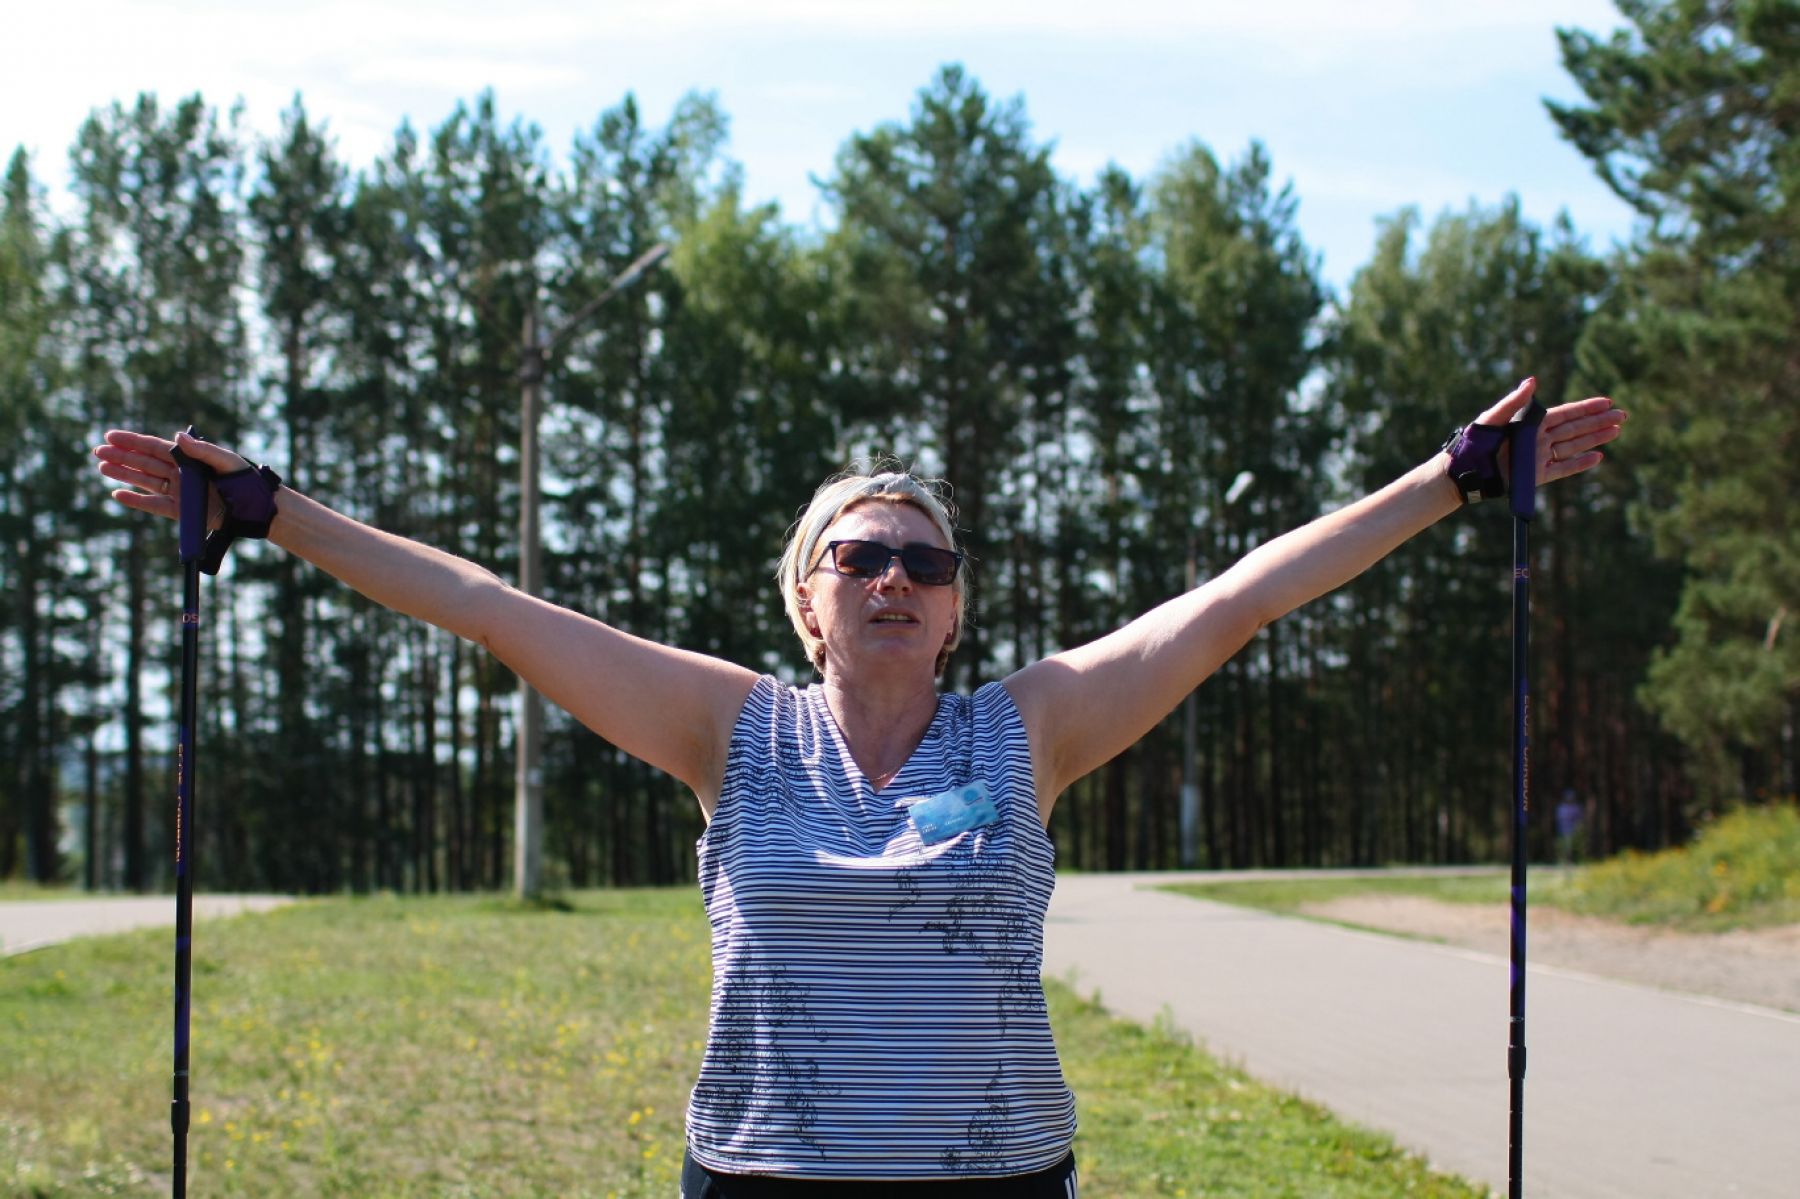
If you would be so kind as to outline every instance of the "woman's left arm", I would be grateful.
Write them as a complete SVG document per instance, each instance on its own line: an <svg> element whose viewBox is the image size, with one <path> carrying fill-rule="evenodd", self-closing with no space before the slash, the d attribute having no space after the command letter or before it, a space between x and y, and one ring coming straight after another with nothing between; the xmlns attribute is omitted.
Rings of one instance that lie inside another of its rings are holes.
<svg viewBox="0 0 1800 1199"><path fill-rule="evenodd" d="M1460 494L1448 474L1448 452L1442 452L1377 492L1256 548L1227 571L1094 642L1058 653L1022 669L1004 681L1024 720L1031 745L1040 813L1046 823L1061 791L1133 744L1266 625L1307 602L1347 583L1413 536L1461 506ZM1538 482L1543 483L1581 473L1603 460L1598 447L1617 437L1626 414L1602 396L1551 409L1538 434ZM1528 380L1478 418L1481 424L1503 424L1529 403L1536 381Z"/></svg>

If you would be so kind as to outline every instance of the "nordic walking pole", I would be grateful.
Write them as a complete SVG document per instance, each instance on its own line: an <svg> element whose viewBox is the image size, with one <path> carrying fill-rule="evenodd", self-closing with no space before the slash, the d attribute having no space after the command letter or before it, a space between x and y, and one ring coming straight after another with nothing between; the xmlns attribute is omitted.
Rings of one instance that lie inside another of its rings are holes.
<svg viewBox="0 0 1800 1199"><path fill-rule="evenodd" d="M1525 1016L1527 821L1529 809L1529 722L1528 645L1530 565L1529 524L1534 519L1538 430L1547 412L1534 396L1529 406L1514 417L1507 430L1511 445L1509 498L1514 520L1513 619L1513 795L1511 901L1511 981L1508 1068L1510 1083L1509 1198L1521 1199L1523 1184L1523 1100L1526 1063Z"/></svg>
<svg viewBox="0 0 1800 1199"><path fill-rule="evenodd" d="M207 518L210 469L176 449L180 503L178 523L179 557L185 574L182 618L182 684L176 765L177 807L174 845L177 895L172 1122L173 1142L172 1192L176 1199L185 1199L189 1113L189 1056L192 906L194 867L194 823L195 732L197 708L200 572Z"/></svg>

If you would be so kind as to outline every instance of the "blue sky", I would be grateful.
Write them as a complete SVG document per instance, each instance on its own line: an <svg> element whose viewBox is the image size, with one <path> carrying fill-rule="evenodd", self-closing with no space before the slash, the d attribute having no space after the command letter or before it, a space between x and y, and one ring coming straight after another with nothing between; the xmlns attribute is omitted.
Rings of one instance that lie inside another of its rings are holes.
<svg viewBox="0 0 1800 1199"><path fill-rule="evenodd" d="M996 98L1022 96L1037 139L1053 144L1058 171L1086 183L1109 161L1142 178L1170 151L1196 137L1234 160L1253 137L1267 145L1278 178L1294 182L1305 240L1323 255L1326 280L1341 290L1372 250L1377 220L1410 203L1428 216L1517 193L1528 217L1546 224L1565 209L1596 250L1629 237L1632 216L1556 133L1541 100L1579 98L1557 59L1557 25L1605 31L1622 24L1609 0L1264 0L1260 3L1025 0L608 0L604 3L369 0L311 3L199 0L64 0L7 14L8 37L31 51L0 79L0 154L24 144L55 197L78 124L92 108L148 90L168 99L198 91L220 106L242 97L251 129L270 133L297 91L354 167L382 152L403 116L428 129L487 86L505 114L534 120L557 150L630 91L658 125L687 91L713 91L733 124L729 154L743 164L749 199L778 201L788 221L805 226L821 215L811 176L828 174L836 148L851 134L905 118L917 92L944 62L960 62Z"/></svg>

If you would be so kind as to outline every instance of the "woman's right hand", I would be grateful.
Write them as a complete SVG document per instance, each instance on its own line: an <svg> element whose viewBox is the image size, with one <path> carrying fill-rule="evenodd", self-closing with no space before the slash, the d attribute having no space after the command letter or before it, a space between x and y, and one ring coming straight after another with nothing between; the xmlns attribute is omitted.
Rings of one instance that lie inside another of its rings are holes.
<svg viewBox="0 0 1800 1199"><path fill-rule="evenodd" d="M172 452L178 444L183 453L222 474L246 468L250 463L235 453L180 432L174 441L125 430L108 430L102 443L93 449L102 476L130 486L112 491L112 498L126 508L172 519L179 515L179 471ZM223 507L215 489L208 487L208 529L218 527L223 520Z"/></svg>

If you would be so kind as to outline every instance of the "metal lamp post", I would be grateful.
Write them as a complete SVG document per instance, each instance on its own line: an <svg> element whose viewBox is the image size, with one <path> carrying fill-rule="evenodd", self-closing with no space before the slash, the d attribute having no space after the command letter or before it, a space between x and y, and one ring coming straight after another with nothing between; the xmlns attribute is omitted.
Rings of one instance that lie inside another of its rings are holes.
<svg viewBox="0 0 1800 1199"><path fill-rule="evenodd" d="M522 389L521 438L520 590L535 597L541 593L540 482L539 425L542 402L542 384L550 359L578 327L615 296L630 287L667 255L669 246L659 243L632 263L609 283L605 290L564 321L545 341L541 337L535 304L527 312L522 333L520 379ZM515 784L514 891L519 899L537 898L542 892L542 846L543 802L541 757L543 728L542 698L522 677L519 684L520 707Z"/></svg>
<svg viewBox="0 0 1800 1199"><path fill-rule="evenodd" d="M1199 838L1201 818L1201 804L1198 765L1197 689L1188 693L1183 703L1183 773L1179 799L1179 862L1183 869L1195 869L1199 863ZM1243 470L1236 475L1223 498L1222 510L1229 510L1255 482L1254 472ZM1198 549L1195 536L1190 532L1186 570L1186 589L1192 591L1198 584Z"/></svg>

